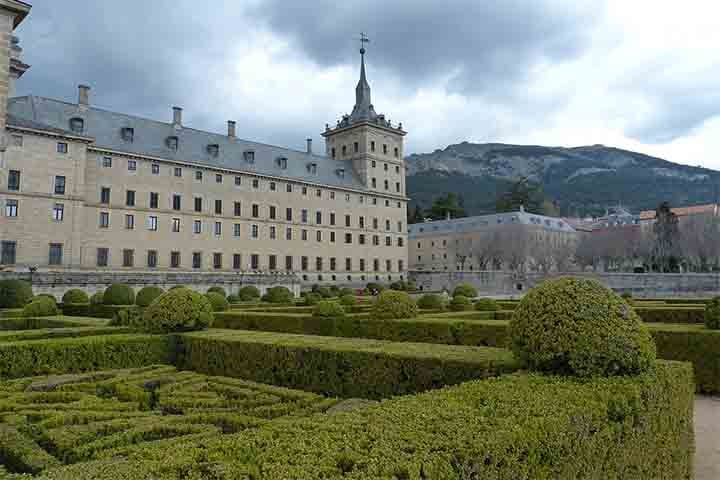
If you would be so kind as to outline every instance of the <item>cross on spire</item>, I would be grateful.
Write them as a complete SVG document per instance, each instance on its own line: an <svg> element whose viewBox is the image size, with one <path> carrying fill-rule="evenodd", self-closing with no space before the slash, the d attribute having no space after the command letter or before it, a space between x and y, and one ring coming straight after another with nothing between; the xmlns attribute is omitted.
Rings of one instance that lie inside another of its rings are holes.
<svg viewBox="0 0 720 480"><path fill-rule="evenodd" d="M360 42L361 46L360 51L361 55L364 55L365 51L365 47L364 49L365 44L370 42L370 40L364 32L360 32Z"/></svg>

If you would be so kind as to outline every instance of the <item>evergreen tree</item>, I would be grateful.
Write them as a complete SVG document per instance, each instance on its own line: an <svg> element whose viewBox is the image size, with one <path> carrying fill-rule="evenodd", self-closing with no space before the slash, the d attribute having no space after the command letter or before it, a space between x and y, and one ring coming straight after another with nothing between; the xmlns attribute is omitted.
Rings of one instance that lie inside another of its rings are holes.
<svg viewBox="0 0 720 480"><path fill-rule="evenodd" d="M677 216L673 213L668 202L662 202L656 210L655 224L653 225L654 241L652 258L657 268L660 272L666 272L675 270L678 264L679 234L679 225Z"/></svg>
<svg viewBox="0 0 720 480"><path fill-rule="evenodd" d="M498 197L496 203L496 213L518 211L522 205L525 210L533 213L542 214L544 211L543 206L544 198L540 185L532 184L526 177L522 177L517 181L509 189Z"/></svg>
<svg viewBox="0 0 720 480"><path fill-rule="evenodd" d="M448 214L452 218L456 218L465 217L466 215L463 205L464 203L461 197L452 192L435 199L428 213L433 220L439 220L447 218Z"/></svg>

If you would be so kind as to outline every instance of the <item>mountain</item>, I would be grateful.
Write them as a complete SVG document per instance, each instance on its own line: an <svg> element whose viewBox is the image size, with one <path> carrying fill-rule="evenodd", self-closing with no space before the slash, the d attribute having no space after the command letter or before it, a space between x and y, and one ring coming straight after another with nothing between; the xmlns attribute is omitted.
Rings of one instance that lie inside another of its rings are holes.
<svg viewBox="0 0 720 480"><path fill-rule="evenodd" d="M467 213L473 215L493 212L496 198L515 181L523 176L542 186L545 196L556 203L563 215L603 214L608 206L622 205L634 212L645 209L653 209L663 201L669 201L672 206L713 202L716 198L720 181L720 172L704 168L682 165L639 153L601 145L574 147L573 148L500 144L496 143L478 144L464 142L430 153L409 155L406 159L408 173L407 188L413 204L428 208L433 198L447 192L454 192L462 196Z"/></svg>

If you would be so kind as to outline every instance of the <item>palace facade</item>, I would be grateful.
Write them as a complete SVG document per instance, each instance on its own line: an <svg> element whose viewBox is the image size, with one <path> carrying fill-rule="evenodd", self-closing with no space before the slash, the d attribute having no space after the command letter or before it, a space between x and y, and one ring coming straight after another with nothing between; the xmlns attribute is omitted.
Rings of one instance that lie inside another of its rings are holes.
<svg viewBox="0 0 720 480"><path fill-rule="evenodd" d="M22 62L13 30L31 10L28 4L11 0L0 0L0 34L0 128L4 135L0 153L0 267L25 272L29 267L50 270L252 272L292 272L308 282L336 282L391 281L404 278L407 264L405 173L402 124L394 125L374 109L365 70L365 50L361 49L360 79L356 88L356 101L351 114L324 128L325 156L313 153L311 139L303 152L241 139L234 121L228 121L225 134L201 131L183 124L182 108L172 107L169 123L106 110L93 104L90 86L80 85L74 103L35 95L12 97L13 85L30 67Z"/></svg>

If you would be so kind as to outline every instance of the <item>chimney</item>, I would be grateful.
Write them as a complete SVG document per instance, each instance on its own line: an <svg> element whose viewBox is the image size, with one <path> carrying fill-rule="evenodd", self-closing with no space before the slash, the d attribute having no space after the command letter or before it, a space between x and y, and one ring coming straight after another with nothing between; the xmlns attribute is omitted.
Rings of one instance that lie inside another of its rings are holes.
<svg viewBox="0 0 720 480"><path fill-rule="evenodd" d="M85 106L89 106L89 98L90 86L84 85L80 84L82 85L78 85L78 105Z"/></svg>
<svg viewBox="0 0 720 480"><path fill-rule="evenodd" d="M306 150L307 154L311 154L313 153L312 146L312 138L307 138L306 141Z"/></svg>
<svg viewBox="0 0 720 480"><path fill-rule="evenodd" d="M180 107L174 106L172 107L173 113L173 126L176 128L181 128L182 126L182 108Z"/></svg>
<svg viewBox="0 0 720 480"><path fill-rule="evenodd" d="M232 139L236 139L236 122L232 120L228 120L227 125L227 136Z"/></svg>

